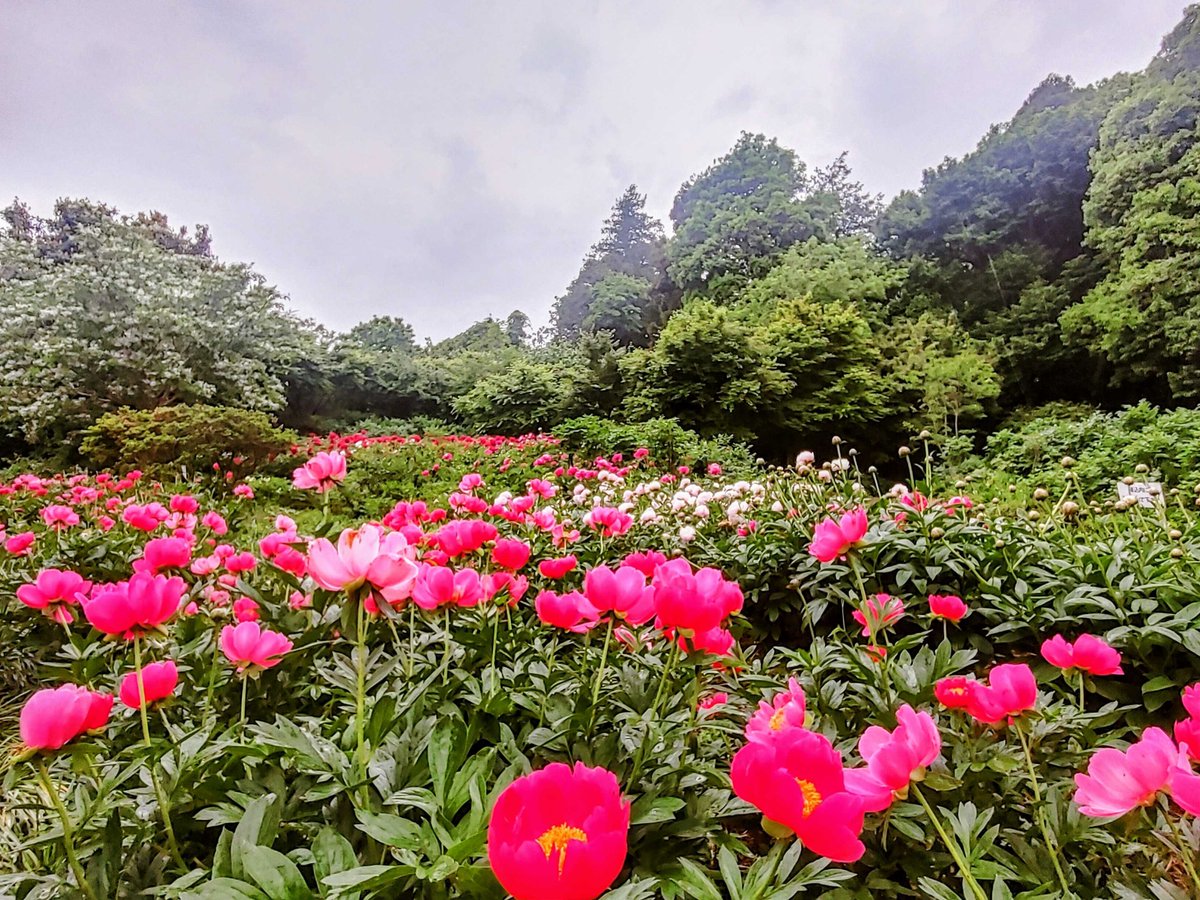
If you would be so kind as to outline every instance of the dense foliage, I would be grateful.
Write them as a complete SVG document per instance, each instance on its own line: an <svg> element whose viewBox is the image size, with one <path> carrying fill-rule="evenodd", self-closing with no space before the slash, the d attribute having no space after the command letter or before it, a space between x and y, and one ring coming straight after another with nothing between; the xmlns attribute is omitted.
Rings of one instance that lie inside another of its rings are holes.
<svg viewBox="0 0 1200 900"><path fill-rule="evenodd" d="M914 481L882 491L842 445L823 467L762 471L685 455L667 468L643 448L572 459L555 438L349 437L310 442L288 461L297 473L230 480L208 469L174 485L137 474L16 476L3 485L3 729L22 743L4 765L5 814L0 820L0 891L21 898L132 896L141 889L181 898L504 897L497 876L523 900L559 900L569 880L586 897L632 898L1189 897L1199 888L1191 764L1172 755L1160 778L1142 769L1136 797L1073 780L1134 741L1143 755L1187 743L1200 655L1194 632L1200 546L1187 486L1170 481L1150 507L1100 501L1060 462L1062 492L1018 496L945 483L923 449L912 455ZM845 775L847 790L807 767L765 792L756 780L777 746ZM566 780L560 761L613 773L616 794L566 781L540 798L531 771ZM152 584L158 592L131 626L118 615ZM998 686L1028 665L1030 682L1010 697ZM818 829L807 824L809 805L829 802ZM35 694L58 685L81 685L97 693ZM623 572L620 602L600 573ZM791 790L802 800L781 807L772 791ZM886 790L873 780L903 757ZM520 876L537 859L549 866L536 880ZM977 697L964 710L953 691Z"/></svg>

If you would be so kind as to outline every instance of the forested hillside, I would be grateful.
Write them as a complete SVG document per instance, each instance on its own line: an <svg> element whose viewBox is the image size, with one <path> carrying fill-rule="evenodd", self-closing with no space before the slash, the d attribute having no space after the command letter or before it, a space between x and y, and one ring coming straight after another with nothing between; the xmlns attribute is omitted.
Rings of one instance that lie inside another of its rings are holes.
<svg viewBox="0 0 1200 900"><path fill-rule="evenodd" d="M730 433L778 459L836 430L866 446L888 447L923 428L946 437L989 431L1020 407L1065 400L1112 408L1144 398L1163 405L1194 404L1200 391L1200 9L1192 6L1144 70L1084 86L1053 73L1034 89L1009 121L994 125L971 152L926 170L920 187L885 202L854 178L845 155L817 168L771 137L746 131L727 153L679 187L666 224L651 218L636 184L620 195L574 279L554 303L552 323L535 331L524 312L478 322L451 339L424 345L400 317L377 317L339 335L288 313L285 295L248 267L214 257L209 231L173 228L160 214L124 215L94 200L64 199L44 218L15 200L0 227L0 421L8 452L73 452L84 428L108 410L200 402L270 412L283 424L300 428L348 427L368 416L508 434L547 428L583 414L616 414L630 420L672 416L705 435Z"/></svg>

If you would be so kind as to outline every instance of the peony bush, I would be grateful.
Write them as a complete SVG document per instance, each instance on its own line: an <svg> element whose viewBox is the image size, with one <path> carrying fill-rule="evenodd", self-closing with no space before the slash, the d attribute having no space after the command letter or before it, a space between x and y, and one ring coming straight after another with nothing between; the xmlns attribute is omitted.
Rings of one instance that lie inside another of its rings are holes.
<svg viewBox="0 0 1200 900"><path fill-rule="evenodd" d="M1031 498L972 496L969 483L944 483L924 460L906 483L886 489L850 455L783 471L709 461L659 464L643 448L580 461L545 436L506 438L334 435L310 441L248 481L223 464L181 482L157 482L137 471L17 476L0 485L2 634L10 656L0 717L8 742L0 833L0 894L17 897L340 898L378 897L651 898L1196 896L1200 832L1200 646L1196 524L1180 491L1145 509L1085 494L1066 467L1063 493Z"/></svg>

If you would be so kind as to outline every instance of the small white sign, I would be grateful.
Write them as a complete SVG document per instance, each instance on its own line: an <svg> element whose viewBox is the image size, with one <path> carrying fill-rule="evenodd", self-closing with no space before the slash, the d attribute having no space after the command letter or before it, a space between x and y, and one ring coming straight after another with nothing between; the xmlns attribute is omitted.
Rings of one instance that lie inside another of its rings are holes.
<svg viewBox="0 0 1200 900"><path fill-rule="evenodd" d="M1138 506L1151 507L1162 502L1163 495L1161 482L1136 482L1130 485L1120 481L1117 486L1119 498L1124 499L1131 496L1135 498Z"/></svg>

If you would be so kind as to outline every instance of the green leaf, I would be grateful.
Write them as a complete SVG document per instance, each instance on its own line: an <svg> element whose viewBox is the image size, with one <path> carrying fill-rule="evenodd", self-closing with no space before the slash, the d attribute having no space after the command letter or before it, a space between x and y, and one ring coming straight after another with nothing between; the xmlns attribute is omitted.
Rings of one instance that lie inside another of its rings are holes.
<svg viewBox="0 0 1200 900"><path fill-rule="evenodd" d="M314 872L318 883L323 883L328 876L345 871L354 867L357 861L352 845L344 836L331 827L327 826L319 831L312 845Z"/></svg>
<svg viewBox="0 0 1200 900"><path fill-rule="evenodd" d="M255 886L233 878L221 877L202 884L196 888L181 895L182 900L272 900Z"/></svg>
<svg viewBox="0 0 1200 900"><path fill-rule="evenodd" d="M271 900L310 900L313 895L296 865L286 856L271 848L262 846L251 846L244 851L242 861L246 876L256 883L268 896Z"/></svg>
<svg viewBox="0 0 1200 900"><path fill-rule="evenodd" d="M630 825L642 825L670 821L675 819L674 813L685 805L684 801L678 798L650 798L644 796L635 801L631 809Z"/></svg>
<svg viewBox="0 0 1200 900"><path fill-rule="evenodd" d="M920 877L918 884L927 896L937 898L940 900L961 900L960 895L946 886L927 877Z"/></svg>
<svg viewBox="0 0 1200 900"><path fill-rule="evenodd" d="M681 875L675 879L676 884L684 888L693 900L724 900L721 893L705 871L692 861L687 859L679 859L683 871Z"/></svg>
<svg viewBox="0 0 1200 900"><path fill-rule="evenodd" d="M415 870L410 866L371 865L358 867L328 876L323 882L336 890L331 896L341 898L360 891L373 890L391 885L403 878L411 876Z"/></svg>
<svg viewBox="0 0 1200 900"><path fill-rule="evenodd" d="M388 846L415 851L421 850L421 829L416 823L395 815L383 813L373 813L362 810L356 810L360 830Z"/></svg>
<svg viewBox="0 0 1200 900"><path fill-rule="evenodd" d="M244 857L248 848L259 845L268 846L274 842L280 818L279 805L275 794L269 793L252 801L246 808L233 834L231 849L232 875L236 878L244 878Z"/></svg>
<svg viewBox="0 0 1200 900"><path fill-rule="evenodd" d="M728 847L721 847L718 853L718 864L723 880L731 895L736 897L741 893L742 885L742 877L736 856Z"/></svg>

